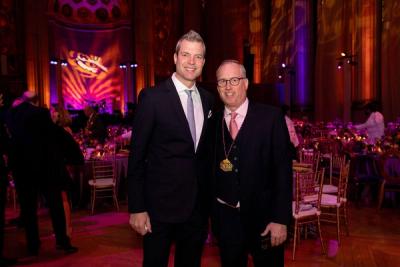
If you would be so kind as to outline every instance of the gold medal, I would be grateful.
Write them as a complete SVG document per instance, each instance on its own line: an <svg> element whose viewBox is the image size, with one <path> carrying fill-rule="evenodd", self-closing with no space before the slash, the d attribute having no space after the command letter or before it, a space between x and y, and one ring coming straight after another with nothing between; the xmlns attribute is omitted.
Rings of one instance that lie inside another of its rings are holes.
<svg viewBox="0 0 400 267"><path fill-rule="evenodd" d="M223 160L220 163L220 169L225 172L231 172L233 169L233 165L227 158Z"/></svg>

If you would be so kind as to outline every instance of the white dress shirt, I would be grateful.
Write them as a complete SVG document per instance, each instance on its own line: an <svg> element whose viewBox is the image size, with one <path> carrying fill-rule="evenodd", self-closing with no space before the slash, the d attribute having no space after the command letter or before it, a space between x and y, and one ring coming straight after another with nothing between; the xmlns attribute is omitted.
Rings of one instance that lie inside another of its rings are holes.
<svg viewBox="0 0 400 267"><path fill-rule="evenodd" d="M204 120L204 116L201 99L201 98L195 83L192 87L193 88L188 88L180 81L176 78L175 72L172 76L172 80L175 86L179 96L182 106L182 107L187 118L187 106L188 94L184 91L187 90L193 90L192 95L193 104L194 108L194 114L196 133L196 140L195 149L197 149L198 144L202 131Z"/></svg>
<svg viewBox="0 0 400 267"><path fill-rule="evenodd" d="M297 136L293 121L286 115L285 114L285 119L289 134L291 143L295 146L293 147L297 147L299 144L298 136Z"/></svg>
<svg viewBox="0 0 400 267"><path fill-rule="evenodd" d="M355 128L359 130L364 129L366 130L368 137L367 141L369 144L373 144L384 135L384 119L383 115L379 112L372 112L366 122L362 124L356 125Z"/></svg>

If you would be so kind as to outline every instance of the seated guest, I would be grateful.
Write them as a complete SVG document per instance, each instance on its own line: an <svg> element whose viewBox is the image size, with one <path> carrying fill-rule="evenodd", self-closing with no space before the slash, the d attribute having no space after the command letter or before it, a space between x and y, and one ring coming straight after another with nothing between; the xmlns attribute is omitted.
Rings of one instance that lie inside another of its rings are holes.
<svg viewBox="0 0 400 267"><path fill-rule="evenodd" d="M68 133L72 134L72 130L71 130L70 126L72 122L71 116L69 115L68 111L58 104L53 104L50 109L51 117L54 123L64 128Z"/></svg>
<svg viewBox="0 0 400 267"><path fill-rule="evenodd" d="M85 129L85 134L89 136L89 138L96 140L100 143L104 143L105 140L107 136L107 130L102 120L98 115L97 111L92 107L87 105L84 109L85 116L88 118L87 123Z"/></svg>
<svg viewBox="0 0 400 267"><path fill-rule="evenodd" d="M362 124L356 125L355 128L359 130L364 129L365 129L368 136L367 141L369 144L373 144L384 135L384 118L382 114L378 111L378 103L375 101L366 105L366 109L365 113L369 116L366 122Z"/></svg>
<svg viewBox="0 0 400 267"><path fill-rule="evenodd" d="M71 174L77 165L83 165L84 163L83 155L78 144L77 144L72 135L72 132L69 126L71 122L68 112L62 107L57 105L51 107L50 111L51 113L51 117L54 123L54 136L53 134L54 141L53 158L57 160L58 165L54 174L60 181L62 192L62 198L66 220L67 232L68 237L71 238L72 232L70 196L71 192L71 188L73 185Z"/></svg>

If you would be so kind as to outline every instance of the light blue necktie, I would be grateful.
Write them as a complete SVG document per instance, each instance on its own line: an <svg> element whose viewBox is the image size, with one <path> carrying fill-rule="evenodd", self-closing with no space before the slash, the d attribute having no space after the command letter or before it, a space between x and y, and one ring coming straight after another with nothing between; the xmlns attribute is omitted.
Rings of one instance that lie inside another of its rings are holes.
<svg viewBox="0 0 400 267"><path fill-rule="evenodd" d="M194 107L193 103L192 94L193 90L185 90L188 96L187 103L187 118L190 129L190 130L195 147L196 147L196 131L194 113Z"/></svg>

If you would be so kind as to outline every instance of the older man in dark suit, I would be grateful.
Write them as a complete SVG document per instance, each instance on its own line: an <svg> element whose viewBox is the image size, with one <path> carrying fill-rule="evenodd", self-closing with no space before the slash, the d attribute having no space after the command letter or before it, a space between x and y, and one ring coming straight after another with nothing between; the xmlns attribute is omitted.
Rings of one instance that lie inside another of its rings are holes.
<svg viewBox="0 0 400 267"><path fill-rule="evenodd" d="M159 267L167 266L171 243L175 240L175 267L193 267L200 266L202 248L207 234L207 217L208 213L207 200L207 187L203 173L206 156L204 142L205 132L212 105L212 96L202 88L196 86L196 80L201 74L205 59L205 45L200 35L191 30L178 41L174 58L176 71L171 78L152 88L145 89L141 92L132 130L131 152L129 160L128 179L130 223L135 230L144 236L144 259L143 266L148 267L152 266Z"/></svg>
<svg viewBox="0 0 400 267"><path fill-rule="evenodd" d="M249 101L246 96L248 83L244 66L235 60L227 60L220 65L217 71L217 81L219 95L225 106L224 110L214 115L211 133L214 154L213 158L213 182L214 204L212 222L220 250L220 254L223 267L247 267L247 255L251 253L255 267L278 266L284 266L284 249L282 244L287 237L287 227L291 219L292 187L292 174L289 147L290 140L284 118L279 109Z"/></svg>

